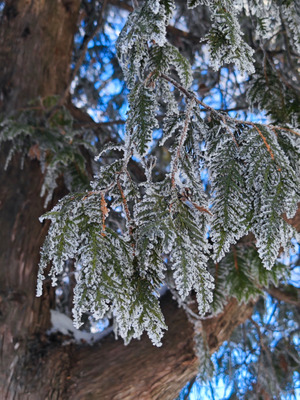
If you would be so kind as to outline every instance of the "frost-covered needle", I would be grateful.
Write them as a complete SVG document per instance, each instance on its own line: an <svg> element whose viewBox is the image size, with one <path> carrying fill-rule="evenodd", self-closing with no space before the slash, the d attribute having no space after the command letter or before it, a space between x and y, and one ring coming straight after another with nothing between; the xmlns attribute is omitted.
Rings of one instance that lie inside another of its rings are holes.
<svg viewBox="0 0 300 400"><path fill-rule="evenodd" d="M180 201L181 201L187 206L191 209L197 209L198 211L208 213L209 215L213 215L210 212L210 211L203 207L190 200L188 197L188 195L183 192L184 193L178 193L178 197Z"/></svg>

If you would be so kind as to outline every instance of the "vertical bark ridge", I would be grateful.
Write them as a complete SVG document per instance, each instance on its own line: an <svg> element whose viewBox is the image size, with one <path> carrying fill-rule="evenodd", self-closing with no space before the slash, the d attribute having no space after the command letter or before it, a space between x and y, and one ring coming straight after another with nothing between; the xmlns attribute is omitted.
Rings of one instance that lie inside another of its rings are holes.
<svg viewBox="0 0 300 400"><path fill-rule="evenodd" d="M0 67L1 71L0 78L0 110L11 113L27 105L32 100L62 93L66 88L70 74L69 68L73 44L73 38L76 31L80 0L7 0L0 23Z"/></svg>
<svg viewBox="0 0 300 400"><path fill-rule="evenodd" d="M19 156L15 157L9 166L7 172L3 170L8 149L5 145L0 152L0 178L1 182L0 199L0 348L0 399L22 399L61 398L61 391L64 386L59 380L65 380L65 375L62 371L66 364L66 352L61 348L59 358L53 350L47 364L44 355L49 353L49 344L45 347L42 337L50 322L50 307L52 292L45 287L45 295L40 299L35 298L35 291L39 251L47 229L42 227L38 219L44 211L40 192L43 178L38 161L25 160L24 169L20 169ZM76 31L80 4L80 0L7 0L0 21L0 112L10 115L20 111L35 99L61 94L67 86L70 74L70 66L74 35ZM46 363L48 375L40 376L36 371L43 370ZM61 378L56 377L59 370ZM53 357L56 361L56 370L54 364Z"/></svg>

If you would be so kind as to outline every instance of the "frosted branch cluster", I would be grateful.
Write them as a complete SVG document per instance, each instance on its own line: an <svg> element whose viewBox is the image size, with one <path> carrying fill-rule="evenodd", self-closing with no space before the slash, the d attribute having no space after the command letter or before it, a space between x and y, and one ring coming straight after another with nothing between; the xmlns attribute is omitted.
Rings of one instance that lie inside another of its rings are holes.
<svg viewBox="0 0 300 400"><path fill-rule="evenodd" d="M295 213L299 196L300 178L299 155L299 131L293 126L266 125L237 120L214 110L198 99L191 89L193 80L191 65L166 38L166 27L176 6L172 0L148 0L130 15L117 43L118 56L129 90L129 108L124 145L107 145L97 159L100 163L104 153L110 153L115 161L102 165L92 185L92 191L68 195L49 213L43 217L51 220L51 226L43 247L39 273L38 295L41 295L45 268L51 263L50 275L55 285L57 275L61 274L68 259L74 259L78 269L74 300L74 322L79 327L82 313L89 312L97 318L110 317L114 319L114 330L127 342L146 331L155 345L160 345L163 332L167 328L159 305L159 288L166 284L173 287L183 302L195 291L200 316L219 312L228 296L236 296L241 302L259 294L256 285L274 281L284 272L278 266L272 269L281 248L289 249L291 238L297 234L283 217L284 212L291 218ZM210 7L213 23L208 38L213 67L217 68L224 63L234 63L241 71L254 72L252 56L254 52L244 40L238 18L243 7L261 19L260 6L250 7L253 2L272 8L271 18L275 27L278 15L273 2L225 0L189 1L189 6L194 7L201 3ZM151 152L154 132L162 126L163 134L160 145L171 159L163 177L155 179L155 165L158 160ZM259 256L255 257L252 249L234 248L239 239L249 232L254 233ZM137 183L132 177L128 166L133 159L142 166L146 180ZM211 189L205 192L200 174L204 171L208 172ZM160 126L157 117L162 103L167 111ZM294 21L294 9L292 5L284 10L289 21ZM212 112L206 121L201 117L200 107ZM178 106L174 91L180 95L184 110ZM297 26L291 22L293 35L297 36ZM257 31L266 38L269 30ZM118 227L113 223L116 216L120 222Z"/></svg>

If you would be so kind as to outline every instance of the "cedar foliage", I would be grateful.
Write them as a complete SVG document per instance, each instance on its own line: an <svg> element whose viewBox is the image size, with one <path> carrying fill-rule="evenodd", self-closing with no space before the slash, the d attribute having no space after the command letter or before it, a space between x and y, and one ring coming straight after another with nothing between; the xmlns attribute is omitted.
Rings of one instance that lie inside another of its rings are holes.
<svg viewBox="0 0 300 400"><path fill-rule="evenodd" d="M117 41L117 54L130 93L128 97L129 105L124 146L119 159L102 167L99 175L93 182L91 191L69 196L58 203L54 210L42 217L51 219L52 224L42 251L38 289L40 296L43 271L50 261L52 265L50 273L55 284L56 276L62 273L63 263L72 258L81 266L75 290L74 307L75 324L79 327L81 314L90 310L96 319L109 315L115 319L116 331L128 342L131 337L139 337L145 328L154 344L159 345L165 326L160 310L157 292L160 286L168 284L166 276L171 273L175 288L183 302L193 289L196 293L200 316L210 312L214 286L212 277L207 268L209 258L219 262L239 239L249 232L254 233L259 254L265 269L272 269L281 248L288 251L297 232L283 219L284 212L291 218L295 213L299 195L299 177L291 164L299 157L299 132L295 127L257 124L232 118L216 111L212 111L209 125L199 114L199 106L206 107L191 90L192 72L190 64L166 38L166 28L175 6L174 2L149 0L135 10L129 17ZM211 2L213 24L208 39L212 63L216 68L226 62L236 63L238 67L253 72L252 53L244 43L237 18L239 9L233 1ZM156 161L150 154L153 133L159 126L157 119L160 98L173 96L174 88L182 96L185 107L180 116L177 103L173 101L162 131L175 141L170 149L170 170L160 182L153 182L152 169ZM121 204L127 227L121 232L113 232L108 228L104 231L106 215L101 214L100 196L105 196L111 203L111 209ZM257 289L250 286L246 293L242 267L232 280L229 294L241 300L255 294ZM128 164L133 156L143 165L146 181L139 183L131 182ZM202 188L200 175L201 169L210 171L211 193L209 199ZM201 140L207 145L200 170L198 157ZM285 141L293 142L293 151L286 152ZM177 196L188 190L186 202ZM179 78L173 78L171 67ZM187 152L188 133L191 137ZM258 278L258 285L266 283ZM239 254L242 264L246 260Z"/></svg>

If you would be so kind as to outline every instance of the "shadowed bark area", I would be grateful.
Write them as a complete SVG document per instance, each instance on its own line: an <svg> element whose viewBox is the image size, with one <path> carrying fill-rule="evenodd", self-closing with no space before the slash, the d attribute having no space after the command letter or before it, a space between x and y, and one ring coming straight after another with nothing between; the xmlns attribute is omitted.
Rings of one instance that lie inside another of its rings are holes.
<svg viewBox="0 0 300 400"><path fill-rule="evenodd" d="M163 339L163 345L160 349L153 347L148 338L144 335L141 341L134 341L126 348L121 341L116 341L111 337L105 339L99 345L75 350L71 370L70 386L68 392L70 399L95 399L118 400L141 399L148 400L155 399L173 400L187 381L197 373L198 361L194 349L194 327L188 322L185 312L167 295L162 300L162 308L165 316L168 329ZM220 316L204 321L203 325L211 346L211 350L215 351L230 335L235 327L251 316L254 304L238 305L237 301L231 300ZM210 343L212 336L214 342Z"/></svg>
<svg viewBox="0 0 300 400"><path fill-rule="evenodd" d="M23 382L24 375L23 362L26 358L28 349L33 336L49 327L50 319L49 309L51 301L46 287L45 296L41 299L37 299L35 295L36 277L39 258L39 249L47 231L47 226L42 226L38 219L43 211L43 202L39 195L42 182L42 175L37 161L25 162L24 169L20 170L19 157L15 157L7 171L2 171L5 159L5 149L0 154L0 178L1 182L0 201L0 219L1 223L0 246L0 334L1 345L0 360L0 393L5 394L4 398L11 398L9 392L14 393L15 384L27 386L27 382Z"/></svg>
<svg viewBox="0 0 300 400"><path fill-rule="evenodd" d="M116 341L112 335L106 338L98 345L82 348L79 352L77 347L74 352L74 364L71 371L70 387L68 393L70 398L81 399L173 399L175 395L189 379L191 373L197 372L197 361L193 349L193 327L188 323L185 313L177 307L176 303L172 301L171 296L165 296L162 301L163 310L169 330L165 335L163 341L163 347L155 348L145 334L140 341L135 340L126 347L121 340Z"/></svg>
<svg viewBox="0 0 300 400"><path fill-rule="evenodd" d="M40 299L35 298L36 278L40 247L47 231L47 225L42 226L37 218L44 212L40 191L43 179L38 161L25 160L24 169L20 168L20 157L15 157L7 171L3 170L9 146L1 146L0 159L0 219L1 223L0 238L0 399L32 399L61 398L61 391L64 386L60 381L64 375L65 365L62 348L60 361L51 364L51 356L48 362L48 372L42 377L37 374L36 366L42 367L44 360L45 346L41 346L41 335L49 327L51 298L46 287L44 298ZM80 0L6 0L0 23L0 110L6 114L12 114L29 104L39 96L45 97L61 93L67 85L70 73L70 64L74 33L76 32Z"/></svg>
<svg viewBox="0 0 300 400"><path fill-rule="evenodd" d="M69 67L73 43L73 37L76 30L80 0L7 0L1 20L0 31L0 65L1 69L0 78L0 109L10 113L19 109L38 97L45 97L60 94L66 87L70 73Z"/></svg>

